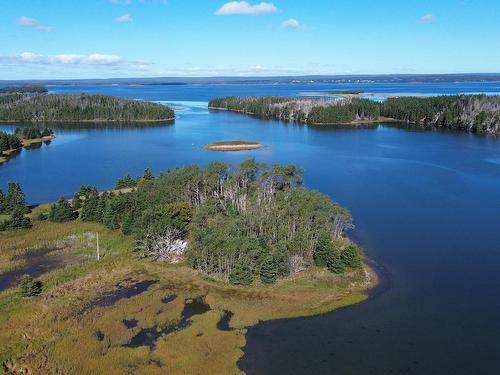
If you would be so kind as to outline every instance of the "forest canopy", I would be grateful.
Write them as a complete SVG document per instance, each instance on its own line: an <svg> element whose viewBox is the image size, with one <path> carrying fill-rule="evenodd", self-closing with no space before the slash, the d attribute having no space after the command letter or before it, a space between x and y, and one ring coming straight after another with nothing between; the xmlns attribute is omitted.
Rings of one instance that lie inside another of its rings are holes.
<svg viewBox="0 0 500 375"><path fill-rule="evenodd" d="M366 99L350 98L334 101L322 99L300 99L289 97L229 97L213 99L209 103L209 108L238 112L266 119L274 119L311 124L338 124L363 122L390 119L426 127L441 127L480 133L500 133L500 96L474 95L453 95L449 96L417 97L405 96L390 98L381 103Z"/></svg>
<svg viewBox="0 0 500 375"><path fill-rule="evenodd" d="M209 103L209 108L214 109L221 109L243 113L267 119L277 119L285 121L306 123L311 124L333 124L370 121L378 119L380 112L379 105L375 102L365 99L336 100L336 101L321 99L308 99L285 97L225 97L211 100Z"/></svg>
<svg viewBox="0 0 500 375"><path fill-rule="evenodd" d="M65 94L29 95L18 93L0 96L0 121L11 122L148 122L173 120L175 116L174 111L170 108L161 104L157 103L126 99L106 95L82 94Z"/></svg>
<svg viewBox="0 0 500 375"><path fill-rule="evenodd" d="M416 97L405 97L389 98L383 103L382 112L383 116L391 117L412 124L420 124L426 126L444 127L481 133L500 133L500 96L474 95L460 95L456 96Z"/></svg>
<svg viewBox="0 0 500 375"><path fill-rule="evenodd" d="M22 93L22 94L29 93L34 93L38 94L47 93L48 91L46 87L39 85L25 85L23 86L14 86L0 87L0 96L1 94L5 94Z"/></svg>
<svg viewBox="0 0 500 375"><path fill-rule="evenodd" d="M111 229L119 229L125 234L132 234L137 242L137 255L153 259L167 260L176 255L187 246L186 257L193 268L211 276L236 284L249 285L257 276L265 283L274 282L277 278L301 271L314 264L327 267L334 273L360 267L361 250L344 237L344 231L352 226L350 213L323 194L305 189L302 185L302 170L293 165L275 165L271 167L248 160L235 167L219 162L212 163L205 168L194 166L173 169L156 177L152 176L149 170L133 184L130 175L120 180L119 185L126 181L136 187L129 193L98 193L96 188L84 185L73 199L74 210L80 209L80 220L99 222Z"/></svg>

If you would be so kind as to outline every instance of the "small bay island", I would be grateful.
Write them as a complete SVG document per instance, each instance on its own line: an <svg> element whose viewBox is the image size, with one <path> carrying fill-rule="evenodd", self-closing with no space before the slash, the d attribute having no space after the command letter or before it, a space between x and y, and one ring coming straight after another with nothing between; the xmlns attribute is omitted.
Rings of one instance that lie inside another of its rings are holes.
<svg viewBox="0 0 500 375"><path fill-rule="evenodd" d="M205 148L212 151L237 151L252 150L259 149L266 146L260 143L251 141L240 141L226 141L214 142L206 145Z"/></svg>

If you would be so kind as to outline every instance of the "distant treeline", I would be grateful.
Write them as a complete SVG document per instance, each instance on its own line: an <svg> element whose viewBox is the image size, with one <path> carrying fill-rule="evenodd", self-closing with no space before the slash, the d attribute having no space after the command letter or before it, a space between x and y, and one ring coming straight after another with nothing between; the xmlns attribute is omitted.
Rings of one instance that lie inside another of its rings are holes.
<svg viewBox="0 0 500 375"><path fill-rule="evenodd" d="M40 94L47 93L48 91L46 87L39 85L28 85L24 86L14 86L4 87L0 88L0 94L8 94L21 93L19 94L33 93Z"/></svg>
<svg viewBox="0 0 500 375"><path fill-rule="evenodd" d="M365 99L342 100L333 102L329 100L309 99L301 99L282 97L227 97L210 100L209 107L213 109L222 109L244 113L267 119L277 119L285 121L294 121L311 124L330 124L372 121L377 119L380 115L380 105L372 101Z"/></svg>
<svg viewBox="0 0 500 375"><path fill-rule="evenodd" d="M40 95L34 96L16 93L8 95L0 96L0 121L13 122L122 122L147 122L173 120L175 115L173 110L161 104L134 100L124 99L111 96L101 95L77 94L68 95L58 94Z"/></svg>
<svg viewBox="0 0 500 375"><path fill-rule="evenodd" d="M500 133L500 96L474 95L461 95L457 96L417 97L404 97L390 98L385 101L382 106L382 115L393 118L412 124L419 124L427 126L443 127L482 133Z"/></svg>
<svg viewBox="0 0 500 375"><path fill-rule="evenodd" d="M253 115L262 118L301 122L311 124L336 124L380 120L381 116L410 124L414 124L431 127L443 127L481 133L500 133L500 96L474 95L457 95L455 96L418 97L403 97L389 98L385 102L380 103L366 99L347 99L333 102L320 99L301 99L281 97L230 97L214 99L209 102L209 107L213 109L221 109Z"/></svg>

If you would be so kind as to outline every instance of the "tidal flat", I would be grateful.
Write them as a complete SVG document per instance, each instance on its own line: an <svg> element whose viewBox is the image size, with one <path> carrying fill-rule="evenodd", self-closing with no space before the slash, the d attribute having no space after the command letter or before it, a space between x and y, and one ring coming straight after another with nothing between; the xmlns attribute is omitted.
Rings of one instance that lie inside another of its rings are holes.
<svg viewBox="0 0 500 375"><path fill-rule="evenodd" d="M31 298L23 298L13 283L0 293L0 362L3 371L16 373L22 371L40 374L64 373L69 374L122 373L153 374L242 374L237 364L243 353L246 329L260 321L320 314L365 300L370 289L377 284L378 278L372 268L366 266L356 271L340 275L314 268L278 281L275 285L267 286L257 283L250 287L237 287L209 277L183 264L171 265L140 259L133 255L133 239L97 224L77 222L55 223L35 221L32 229L26 231L4 232L0 240L2 267L1 273L23 269L25 256L51 257L49 249L64 248L64 255L79 260L37 275L44 285L42 295ZM101 241L102 257L99 263L95 257L95 235L98 231Z"/></svg>

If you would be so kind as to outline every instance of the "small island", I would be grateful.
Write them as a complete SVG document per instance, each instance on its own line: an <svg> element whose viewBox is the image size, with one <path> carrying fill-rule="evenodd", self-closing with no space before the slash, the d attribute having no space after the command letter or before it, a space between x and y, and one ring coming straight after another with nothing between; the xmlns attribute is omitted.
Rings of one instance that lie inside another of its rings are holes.
<svg viewBox="0 0 500 375"><path fill-rule="evenodd" d="M205 145L205 149L213 151L235 151L252 150L259 149L266 146L257 142L247 141L219 141L221 142L216 142Z"/></svg>

